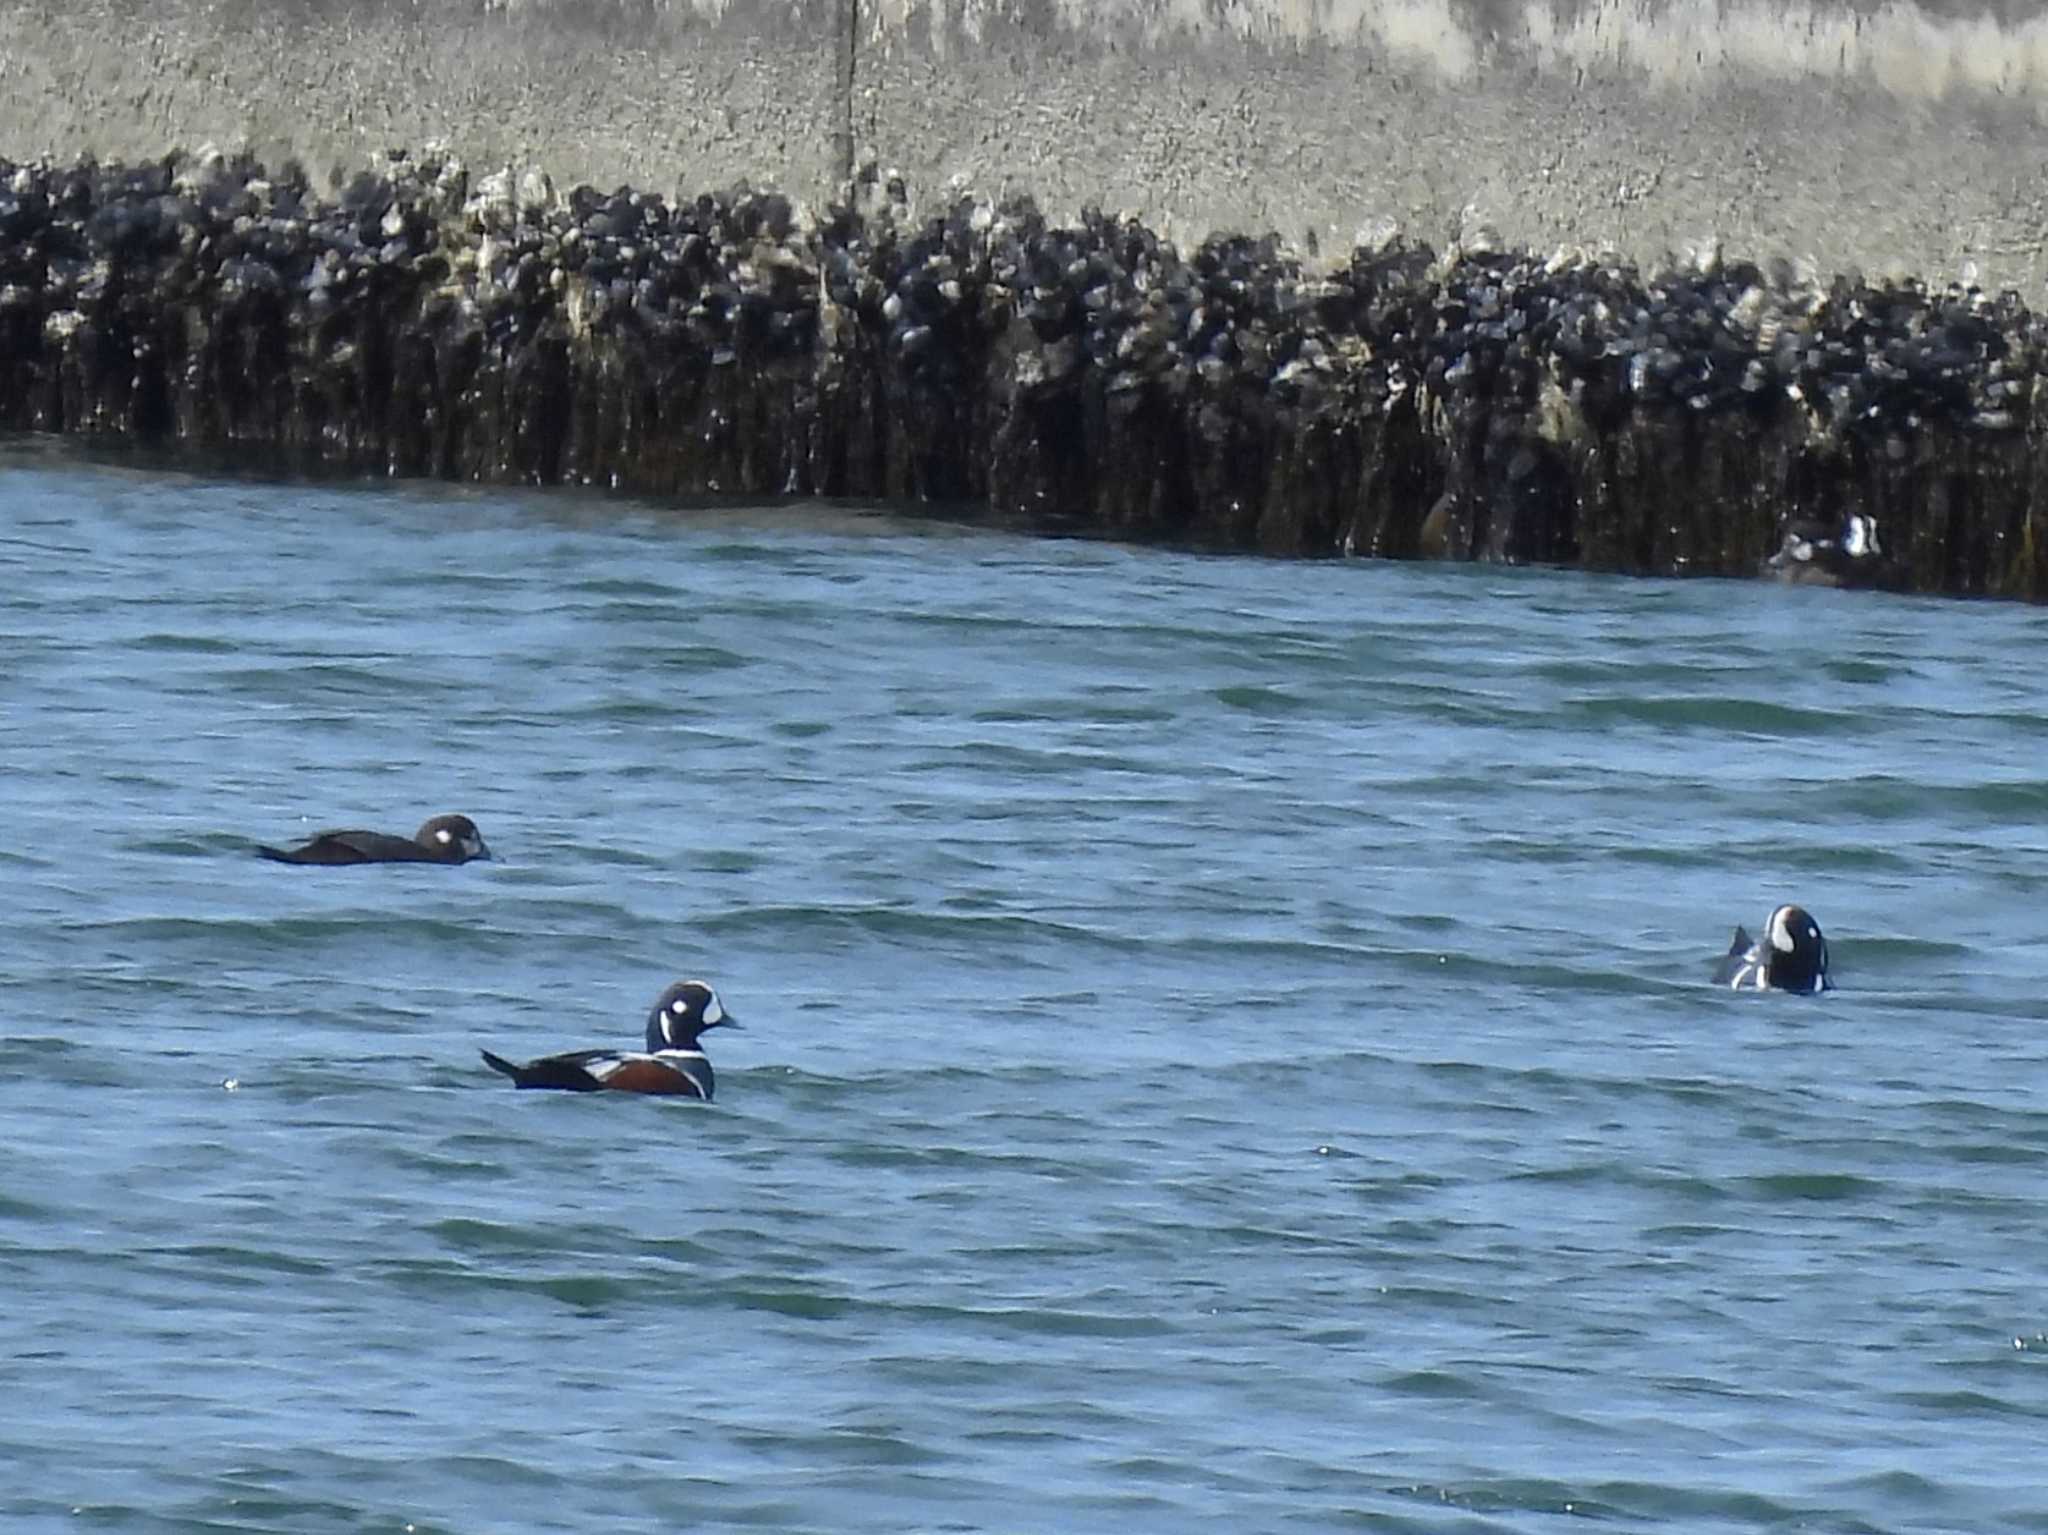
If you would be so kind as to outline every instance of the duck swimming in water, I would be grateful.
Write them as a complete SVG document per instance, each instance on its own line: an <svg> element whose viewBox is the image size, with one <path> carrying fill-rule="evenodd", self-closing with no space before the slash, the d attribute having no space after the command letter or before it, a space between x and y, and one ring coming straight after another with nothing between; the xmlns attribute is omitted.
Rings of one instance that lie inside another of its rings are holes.
<svg viewBox="0 0 2048 1535"><path fill-rule="evenodd" d="M463 814L430 817L410 839L381 832L352 829L322 831L296 848L284 849L261 845L255 850L261 857L286 864L336 866L394 862L456 864L492 857L474 822Z"/></svg>
<svg viewBox="0 0 2048 1535"><path fill-rule="evenodd" d="M1744 927L1735 928L1729 951L1718 964L1715 983L1733 989L1777 990L1813 994L1830 989L1827 945L1817 921L1800 906L1780 904L1766 920L1764 941L1752 940Z"/></svg>
<svg viewBox="0 0 2048 1535"><path fill-rule="evenodd" d="M737 1021L726 1013L714 989L700 980L675 982L664 991L648 1015L644 1052L592 1049L547 1056L519 1065L485 1050L480 1053L487 1066L512 1079L517 1087L585 1092L612 1091L692 1097L708 1101L714 1097L715 1077L710 1061L699 1047L700 1034L714 1027L738 1027Z"/></svg>

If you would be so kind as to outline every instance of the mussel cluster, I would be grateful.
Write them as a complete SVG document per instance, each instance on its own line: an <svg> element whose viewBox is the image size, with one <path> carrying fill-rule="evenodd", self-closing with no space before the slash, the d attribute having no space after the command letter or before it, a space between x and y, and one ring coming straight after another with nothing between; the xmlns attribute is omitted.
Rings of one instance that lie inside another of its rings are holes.
<svg viewBox="0 0 2048 1535"><path fill-rule="evenodd" d="M1936 591L2048 593L2031 529L2042 324L2013 293L1815 274L1792 263L1728 261L1711 241L1647 275L1606 251L1518 252L1470 221L1439 252L1382 222L1337 262L1306 255L1275 237L1214 236L1187 252L1128 215L1051 221L1025 196L995 202L957 188L923 208L900 176L871 166L823 212L747 186L691 197L554 185L537 169L472 176L451 153L389 153L316 193L304 170L206 151L138 165L0 163L0 428L121 436L255 468L611 486L653 496L846 495L979 505L1026 525L1266 552L1534 560L1647 572L1766 573Z"/></svg>

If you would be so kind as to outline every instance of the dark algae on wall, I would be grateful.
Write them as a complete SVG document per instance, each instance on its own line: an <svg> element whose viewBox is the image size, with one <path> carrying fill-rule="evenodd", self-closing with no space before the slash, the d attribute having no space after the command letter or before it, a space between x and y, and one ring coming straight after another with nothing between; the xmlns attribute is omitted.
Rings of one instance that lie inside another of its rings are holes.
<svg viewBox="0 0 2048 1535"><path fill-rule="evenodd" d="M1625 572L1748 575L2035 599L2048 593L2035 505L2048 431L2039 397L2044 327L2016 294L1835 277L1698 250L1652 274L1600 252L1507 250L1472 220L1441 252L1387 232L1330 261L1267 238L1215 237L1185 252L1133 219L1090 212L1063 228L1020 197L996 204L961 191L918 207L900 178L865 167L846 202L814 213L778 193L741 189L682 200L623 188L558 190L536 169L472 177L452 155L392 153L318 193L302 170L207 152L132 165L0 163L0 428L112 438L269 471L599 485L651 496L845 496L988 504L995 515L1048 529L1266 553L1540 561Z"/></svg>

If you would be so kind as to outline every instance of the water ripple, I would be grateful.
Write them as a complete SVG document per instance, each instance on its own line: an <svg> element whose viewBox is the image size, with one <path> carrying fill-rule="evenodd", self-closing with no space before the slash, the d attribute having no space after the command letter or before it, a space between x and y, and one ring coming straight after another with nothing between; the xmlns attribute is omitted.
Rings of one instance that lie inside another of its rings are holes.
<svg viewBox="0 0 2048 1535"><path fill-rule="evenodd" d="M941 527L859 509L630 506L595 497L229 483L78 463L33 451L0 457L13 524L0 541L0 766L12 831L0 858L0 1125L0 1345L26 1412L0 1426L7 1526L180 1530L1146 1529L1679 1530L2048 1529L2033 1462L2048 1407L2037 1208L2048 1152L2039 901L2048 694L2030 610L1512 570L1215 560ZM706 1035L720 1087L712 1105L514 1092L476 1054L638 1044L649 1000L681 974L712 977L743 1027ZM248 848L320 824L408 826L444 808L476 815L498 856L463 869L277 870ZM1706 980L1730 933L1789 898L1828 925L1841 990L1821 1000L1726 995Z"/></svg>

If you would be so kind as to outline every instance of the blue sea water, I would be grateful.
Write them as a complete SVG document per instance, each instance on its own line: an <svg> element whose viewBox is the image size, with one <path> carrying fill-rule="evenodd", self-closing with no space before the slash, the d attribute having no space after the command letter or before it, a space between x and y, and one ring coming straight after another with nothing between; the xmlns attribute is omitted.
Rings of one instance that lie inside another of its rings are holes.
<svg viewBox="0 0 2048 1535"><path fill-rule="evenodd" d="M1239 560L1046 540L837 506L677 509L582 496L272 485L123 470L16 446L0 460L0 1455L0 1527L134 1531L1056 1531L2048 1530L2047 1102L2048 612L2016 606L1486 568ZM665 982L709 978L744 1028L711 1034L716 1104L515 1092L477 1057L633 1042ZM249 850L336 824L401 831L447 809L475 815L497 858L464 868L283 869ZM1731 930L1792 898L1828 928L1840 990L1820 1000L1726 995L1706 983Z"/></svg>

